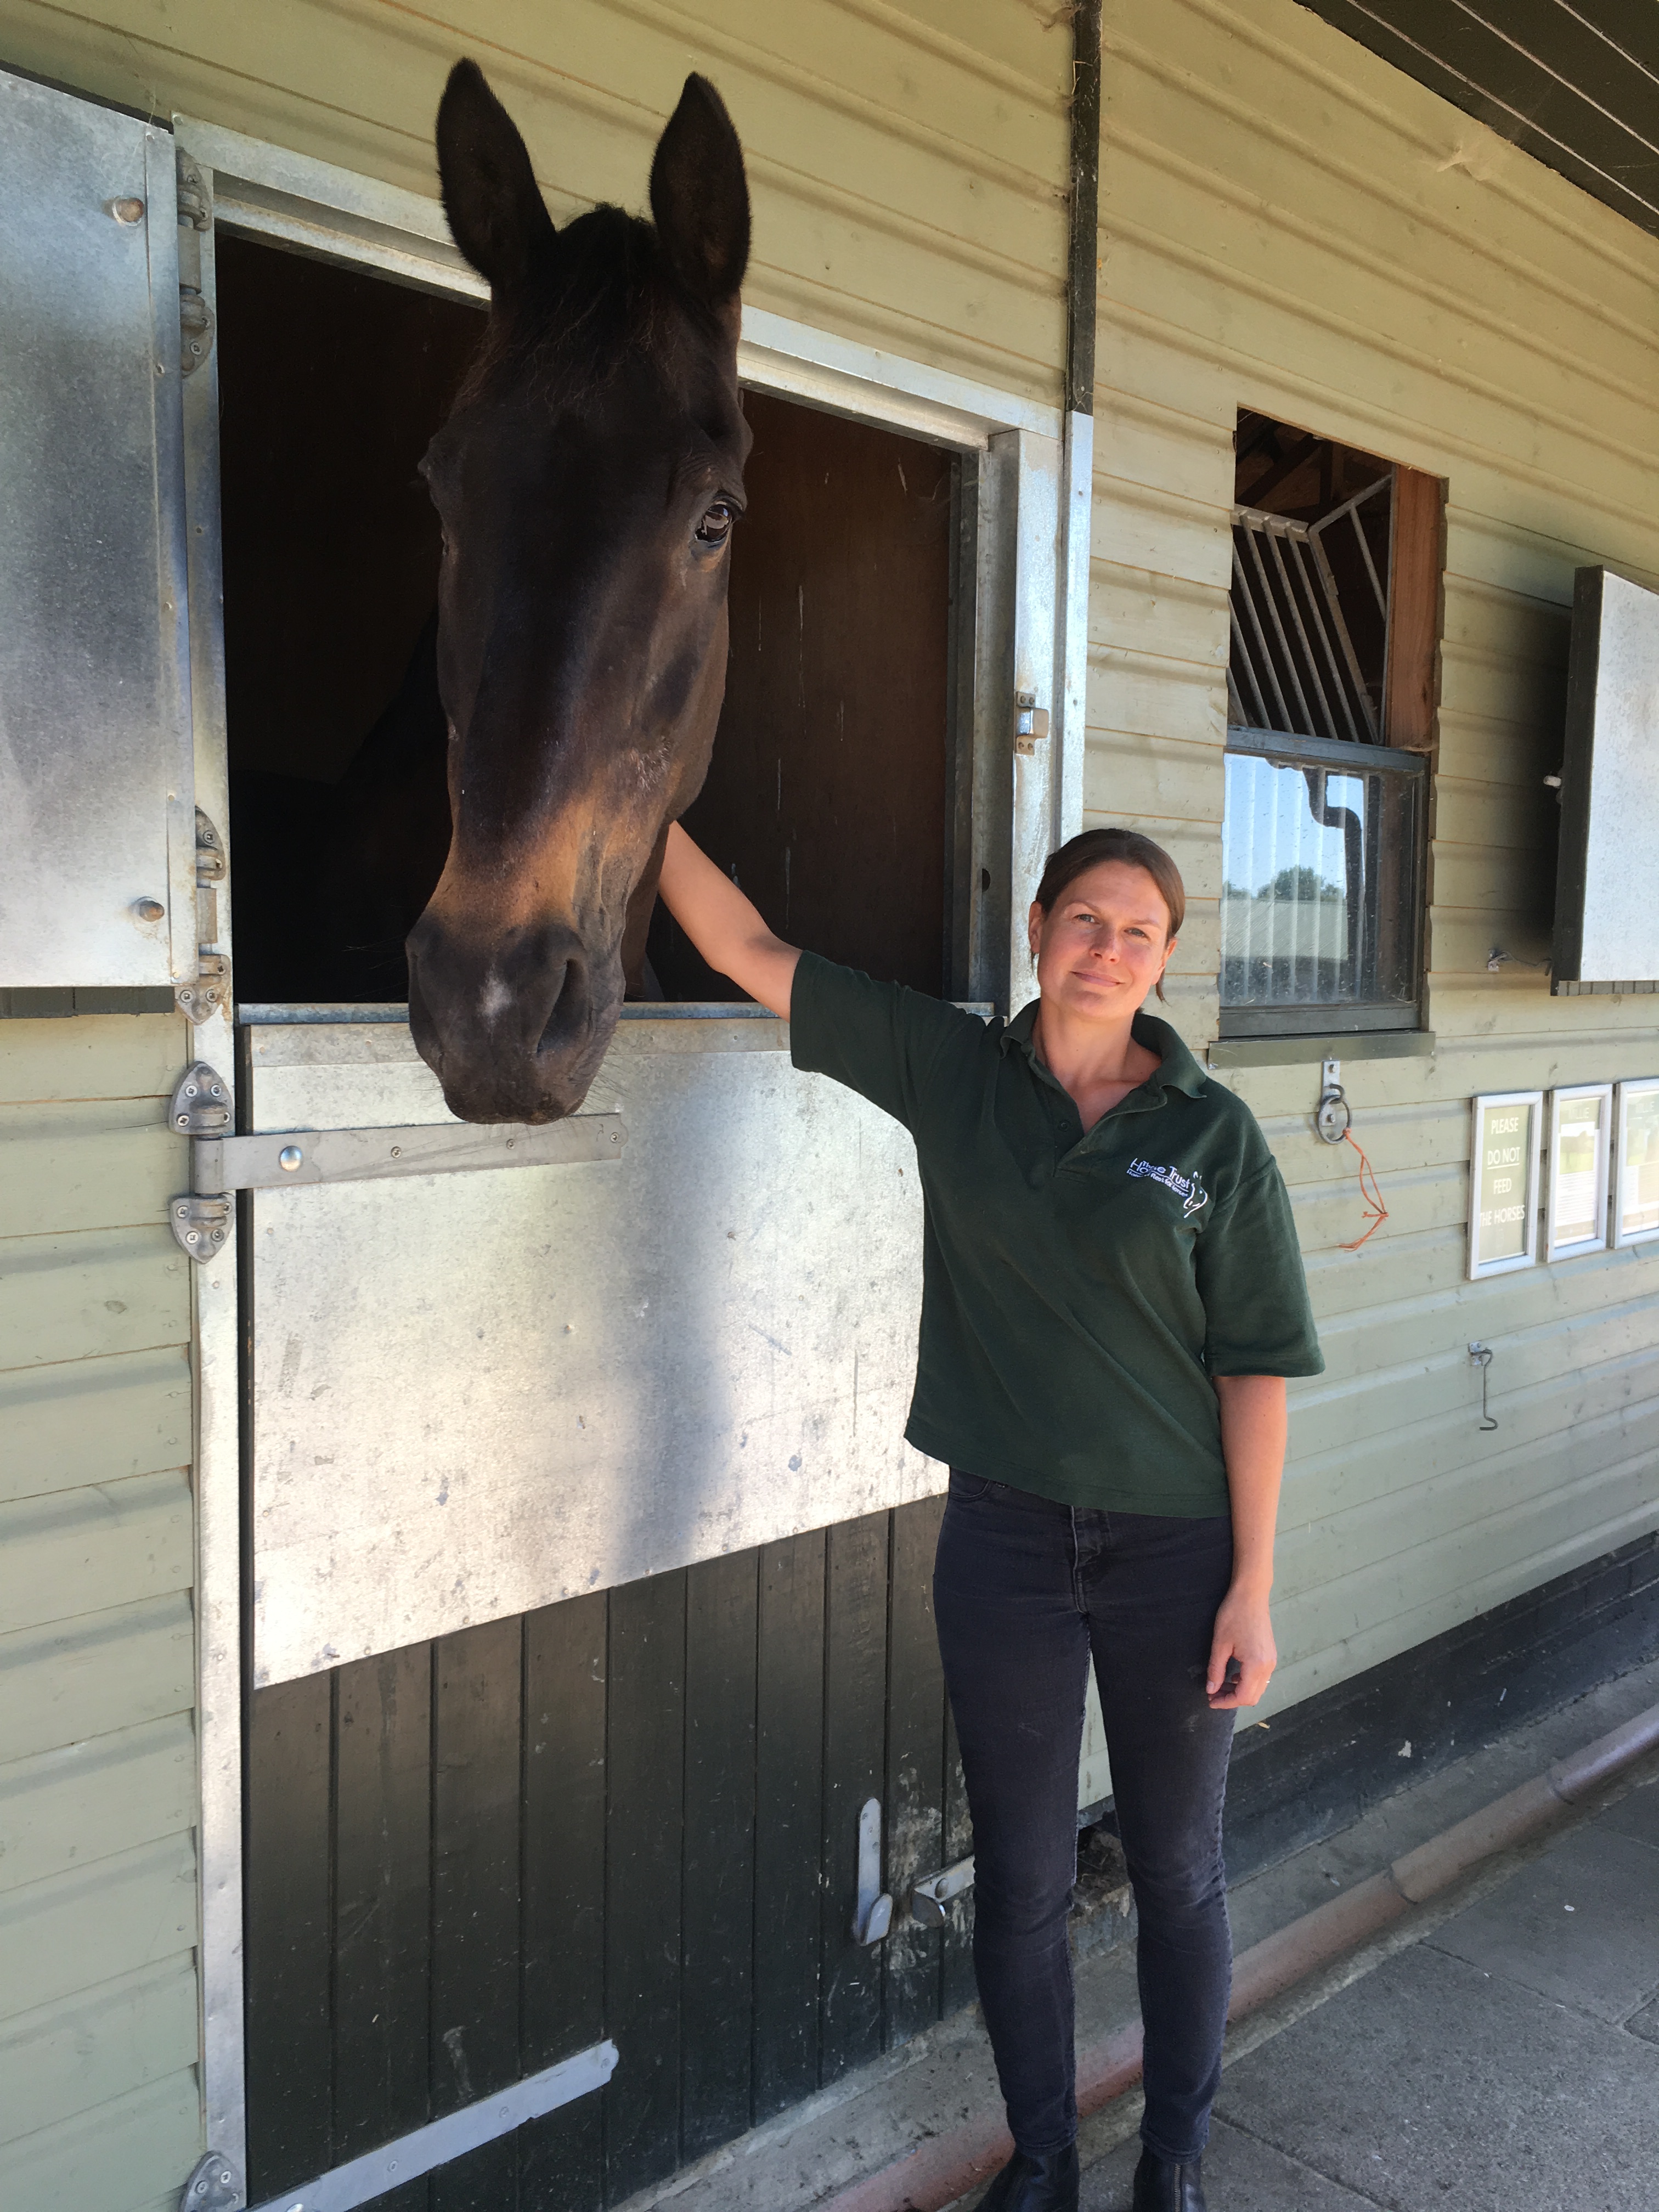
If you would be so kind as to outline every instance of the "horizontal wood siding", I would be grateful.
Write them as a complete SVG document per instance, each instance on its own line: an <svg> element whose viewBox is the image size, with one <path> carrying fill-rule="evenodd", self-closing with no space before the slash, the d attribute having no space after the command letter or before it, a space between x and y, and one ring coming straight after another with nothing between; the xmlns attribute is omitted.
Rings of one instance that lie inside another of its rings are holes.
<svg viewBox="0 0 1659 2212"><path fill-rule="evenodd" d="M1329 1367L1297 1389L1279 1567L1278 1708L1388 1658L1659 1525L1659 1248L1596 1256L1470 1285L1464 1279L1470 1096L1484 1091L1659 1073L1651 998L1552 1000L1542 969L1553 911L1556 809L1541 778L1560 764L1573 568L1601 560L1659 583L1659 245L1286 0L1174 0L1154 10L1112 0L1106 8L1087 816L1137 824L1169 845L1186 873L1190 907L1170 994L1184 1033L1199 1046L1215 1037L1232 434L1239 408L1259 410L1448 480L1448 544L1428 916L1430 1058L1344 1061L1343 1079L1390 1216L1358 1253L1342 1249L1365 1228L1352 1152L1314 1139L1315 1064L1225 1073L1261 1118L1291 1188ZM1489 1342L1494 1432L1479 1431L1480 1382L1466 1346Z"/></svg>
<svg viewBox="0 0 1659 2212"><path fill-rule="evenodd" d="M0 59L151 114L180 112L435 198L432 124L447 70L464 53L481 63L524 131L556 220L602 199L642 208L652 149L690 69L705 71L722 91L744 145L756 217L748 302L1044 401L1060 398L1064 354L1070 27L1066 10L981 0L795 0L784 10L738 0L619 11L604 0L457 0L424 15L371 0L265 0L256 9L188 0L139 21L112 0L84 0L71 11L28 0L0 0Z"/></svg>
<svg viewBox="0 0 1659 2212"><path fill-rule="evenodd" d="M165 1129L165 1099L189 1054L185 1024L175 1017L100 1015L0 1023L0 2158L8 2212L145 2212L175 2197L201 2149L198 2050L194 1565L187 1266L160 1224L167 1197L189 1180L182 1149Z"/></svg>

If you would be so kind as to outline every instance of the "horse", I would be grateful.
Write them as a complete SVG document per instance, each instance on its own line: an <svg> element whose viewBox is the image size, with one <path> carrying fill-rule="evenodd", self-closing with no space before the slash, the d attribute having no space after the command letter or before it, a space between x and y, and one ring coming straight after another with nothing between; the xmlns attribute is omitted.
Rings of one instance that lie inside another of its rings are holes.
<svg viewBox="0 0 1659 2212"><path fill-rule="evenodd" d="M602 204L556 228L541 198L523 138L475 64L465 59L451 71L437 115L436 145L443 204L459 251L490 286L490 311L478 353L420 466L442 525L434 666L445 723L450 833L441 876L406 939L410 1027L453 1112L465 1121L546 1122L579 1109L611 1040L630 974L638 982L666 833L702 786L725 690L729 541L744 503L743 473L750 443L737 381L741 288L750 249L750 205L740 143L714 86L693 73L656 147L648 183L652 222Z"/></svg>

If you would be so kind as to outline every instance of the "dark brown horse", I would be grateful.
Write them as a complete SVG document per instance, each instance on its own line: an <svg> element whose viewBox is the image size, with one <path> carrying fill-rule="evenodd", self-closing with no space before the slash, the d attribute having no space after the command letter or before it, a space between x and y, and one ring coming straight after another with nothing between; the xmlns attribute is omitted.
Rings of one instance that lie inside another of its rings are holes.
<svg viewBox="0 0 1659 2212"><path fill-rule="evenodd" d="M521 136L473 64L453 71L438 113L437 146L445 207L457 245L491 287L491 311L479 355L422 466L443 524L436 669L447 726L451 842L441 878L407 941L410 1026L453 1111L467 1120L546 1121L580 1107L611 1036L629 971L639 972L666 828L695 798L705 775L726 681L728 538L744 504L743 467L750 441L739 401L735 357L750 223L741 149L717 93L691 76L652 163L650 223L603 205L556 229L542 201Z"/></svg>

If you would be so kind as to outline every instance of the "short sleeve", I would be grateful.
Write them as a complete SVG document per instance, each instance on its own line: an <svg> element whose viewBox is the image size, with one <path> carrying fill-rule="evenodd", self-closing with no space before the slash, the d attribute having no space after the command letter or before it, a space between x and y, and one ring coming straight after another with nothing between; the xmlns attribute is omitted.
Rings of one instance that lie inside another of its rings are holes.
<svg viewBox="0 0 1659 2212"><path fill-rule="evenodd" d="M821 1073L854 1090L914 1131L930 1079L950 1048L969 1034L982 1035L983 1023L960 1009L902 985L875 981L865 974L808 952L800 957L791 989L790 1034L793 1064L804 1072Z"/></svg>
<svg viewBox="0 0 1659 2212"><path fill-rule="evenodd" d="M1289 1198L1277 1163L1271 1158L1243 1178L1207 1223L1198 1242L1196 1282L1206 1313L1206 1363L1212 1376L1270 1375L1299 1376L1317 1375L1324 1370Z"/></svg>

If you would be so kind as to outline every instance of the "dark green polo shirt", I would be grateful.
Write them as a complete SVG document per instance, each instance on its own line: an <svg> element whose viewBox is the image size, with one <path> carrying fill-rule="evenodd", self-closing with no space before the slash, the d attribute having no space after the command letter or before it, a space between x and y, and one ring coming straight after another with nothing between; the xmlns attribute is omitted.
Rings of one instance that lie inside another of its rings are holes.
<svg viewBox="0 0 1659 2212"><path fill-rule="evenodd" d="M1278 1167L1249 1107L1205 1075L1169 1024L1139 1013L1133 1034L1161 1060L1158 1071L1085 1133L1075 1103L1034 1054L1035 1002L1010 1023L988 1023L929 996L805 954L794 975L790 1025L794 1065L845 1083L908 1127L915 1141L926 1206L923 1301L908 1441L933 1458L1071 1504L1194 1517L1226 1512L1229 1504L1212 1376L1319 1374L1322 1368L1291 1207Z"/></svg>

